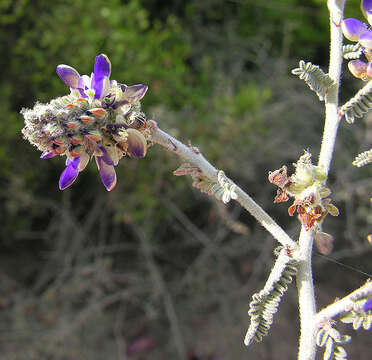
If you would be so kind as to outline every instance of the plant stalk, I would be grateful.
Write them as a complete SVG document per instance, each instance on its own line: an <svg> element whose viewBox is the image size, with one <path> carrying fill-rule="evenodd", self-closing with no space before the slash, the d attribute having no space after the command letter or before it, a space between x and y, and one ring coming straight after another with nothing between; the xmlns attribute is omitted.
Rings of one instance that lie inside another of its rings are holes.
<svg viewBox="0 0 372 360"><path fill-rule="evenodd" d="M343 11L346 0L328 0L327 3L330 15L330 49L329 76L334 80L334 85L330 87L325 100L325 123L318 164L325 172L328 176L333 155L340 118L338 111L338 101L342 61L343 60L342 47L343 35L341 29L341 24L343 17ZM316 310L316 305L312 274L312 267L311 263L313 240L313 231L308 232L302 227L301 233L299 239L299 245L304 258L299 264L297 279L299 302L301 328L298 357L298 360L314 360L316 352L316 326L315 322Z"/></svg>

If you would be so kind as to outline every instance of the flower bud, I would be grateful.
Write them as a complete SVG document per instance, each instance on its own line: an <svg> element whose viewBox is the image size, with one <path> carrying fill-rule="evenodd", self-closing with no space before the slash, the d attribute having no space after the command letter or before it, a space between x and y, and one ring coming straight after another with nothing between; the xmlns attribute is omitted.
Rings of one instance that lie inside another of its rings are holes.
<svg viewBox="0 0 372 360"><path fill-rule="evenodd" d="M81 144L84 140L84 139L83 135L79 134L75 134L70 137L70 141L74 144Z"/></svg>
<svg viewBox="0 0 372 360"><path fill-rule="evenodd" d="M85 135L86 138L94 142L97 142L102 140L102 135L99 130L95 129L88 131Z"/></svg>
<svg viewBox="0 0 372 360"><path fill-rule="evenodd" d="M89 125L93 123L94 121L94 117L92 117L87 115L83 115L79 117L80 121L84 123L85 125Z"/></svg>
<svg viewBox="0 0 372 360"><path fill-rule="evenodd" d="M69 155L72 157L77 157L81 155L84 151L84 147L80 145L76 145L78 146L72 146L69 150Z"/></svg>
<svg viewBox="0 0 372 360"><path fill-rule="evenodd" d="M70 129L74 129L78 128L79 124L77 121L73 120L69 121L66 124L66 126Z"/></svg>
<svg viewBox="0 0 372 360"><path fill-rule="evenodd" d="M97 119L101 120L102 119L106 116L106 112L105 109L101 108L92 108L94 109L89 109L87 112L88 115L92 115L93 116Z"/></svg>
<svg viewBox="0 0 372 360"><path fill-rule="evenodd" d="M57 137L59 138L52 139L52 143L59 146L63 145L67 143L67 139L64 137Z"/></svg>

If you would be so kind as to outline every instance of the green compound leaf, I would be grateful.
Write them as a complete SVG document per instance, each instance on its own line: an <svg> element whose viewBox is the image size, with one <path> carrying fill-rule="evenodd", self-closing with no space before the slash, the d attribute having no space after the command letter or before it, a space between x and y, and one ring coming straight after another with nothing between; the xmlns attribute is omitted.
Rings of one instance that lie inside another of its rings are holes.
<svg viewBox="0 0 372 360"><path fill-rule="evenodd" d="M329 89L335 82L316 65L314 65L310 62L305 63L302 59L299 63L299 68L293 69L291 74L297 75L301 79L305 81L311 90L315 91L321 101L325 99Z"/></svg>
<svg viewBox="0 0 372 360"><path fill-rule="evenodd" d="M342 52L343 50L343 57L346 59L350 60L355 59L359 59L363 52L363 50L360 44L358 42L357 44L353 44L343 45Z"/></svg>
<svg viewBox="0 0 372 360"><path fill-rule="evenodd" d="M340 115L344 115L347 122L350 123L354 123L355 118L360 118L364 116L368 112L372 109L372 81L369 81L365 87L364 87L352 98L340 108Z"/></svg>
<svg viewBox="0 0 372 360"><path fill-rule="evenodd" d="M355 166L360 167L364 166L372 162L372 149L370 149L358 155L355 159L352 164Z"/></svg>
<svg viewBox="0 0 372 360"><path fill-rule="evenodd" d="M323 360L330 360L333 354L334 346L334 341L330 336L327 341L325 346L325 350L323 356Z"/></svg>
<svg viewBox="0 0 372 360"><path fill-rule="evenodd" d="M316 341L317 345L321 347L326 347L323 355L323 359L330 360L338 360L347 358L347 354L345 350L341 345L348 343L352 338L348 335L341 335L338 330L327 325L327 326L319 329L316 336Z"/></svg>
<svg viewBox="0 0 372 360"><path fill-rule="evenodd" d="M253 295L249 307L248 315L252 318L244 340L245 345L248 346L254 341L261 342L263 337L267 335L272 324L274 316L278 309L282 297L286 291L289 283L293 281L293 277L297 272L297 262L295 261L286 254L284 249L282 249L276 262L264 287L260 292Z"/></svg>
<svg viewBox="0 0 372 360"><path fill-rule="evenodd" d="M340 319L343 323L347 323L352 324L354 330L358 330L362 328L365 330L370 330L372 326L372 315L371 311L366 311L368 312L363 311L363 305L367 299L362 299L355 302L352 309L341 316Z"/></svg>
<svg viewBox="0 0 372 360"><path fill-rule="evenodd" d="M328 334L325 330L326 329L320 328L316 336L316 344L321 347L323 347L326 343L328 339L329 335Z"/></svg>

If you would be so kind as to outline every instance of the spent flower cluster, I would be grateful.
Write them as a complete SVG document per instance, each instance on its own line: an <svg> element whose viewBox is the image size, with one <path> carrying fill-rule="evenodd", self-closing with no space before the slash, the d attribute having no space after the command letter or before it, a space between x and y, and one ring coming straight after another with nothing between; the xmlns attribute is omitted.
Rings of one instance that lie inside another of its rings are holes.
<svg viewBox="0 0 372 360"><path fill-rule="evenodd" d="M288 178L286 165L274 172L270 172L268 178L270 182L278 186L277 194L273 203L279 203L287 201L291 195L294 199L293 204L289 207L288 212L291 217L297 212L304 228L308 231L316 224L321 223L324 218L328 213L333 216L337 216L339 213L338 209L333 205L328 197L331 193L331 190L325 186L326 174L321 167L313 165L311 161L311 154L306 151L294 165L296 169L295 173Z"/></svg>
<svg viewBox="0 0 372 360"><path fill-rule="evenodd" d="M86 75L81 76L75 69L67 65L57 65L57 73L63 82L70 87L70 94L53 100L46 104L38 103L31 109L23 109L22 113L25 120L25 126L22 131L25 138L42 152L41 159L47 159L60 155L66 155L66 167L60 176L59 187L61 191L71 185L76 179L78 175L87 165L91 157L95 158L102 182L108 191L112 190L116 184L116 173L114 167L125 154L135 158L143 158L146 154L149 135L148 124L145 114L141 110L140 102L147 90L147 86L141 84L129 86L110 79L111 65L109 58L103 53L95 57L94 70L90 77Z"/></svg>

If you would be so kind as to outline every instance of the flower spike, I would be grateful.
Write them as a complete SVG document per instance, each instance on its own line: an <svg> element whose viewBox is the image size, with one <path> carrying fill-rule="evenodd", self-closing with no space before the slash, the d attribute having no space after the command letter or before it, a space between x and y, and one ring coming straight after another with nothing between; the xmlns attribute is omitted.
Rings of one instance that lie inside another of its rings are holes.
<svg viewBox="0 0 372 360"><path fill-rule="evenodd" d="M111 63L106 54L99 54L95 59L93 72L91 76L81 75L73 67L63 64L57 66L56 72L63 82L71 88L71 94L53 100L46 104L37 103L33 109L23 109L21 112L25 120L25 126L22 130L24 137L42 152L41 159L47 159L60 155L67 155L66 167L59 178L59 188L63 190L70 186L77 178L79 172L85 168L91 157L95 157L102 182L109 192L116 186L116 173L114 168L122 157L127 154L133 158L143 158L147 151L147 142L150 138L150 132L146 116L141 110L140 101L147 92L148 86L140 84L129 86L110 79L111 71Z"/></svg>

